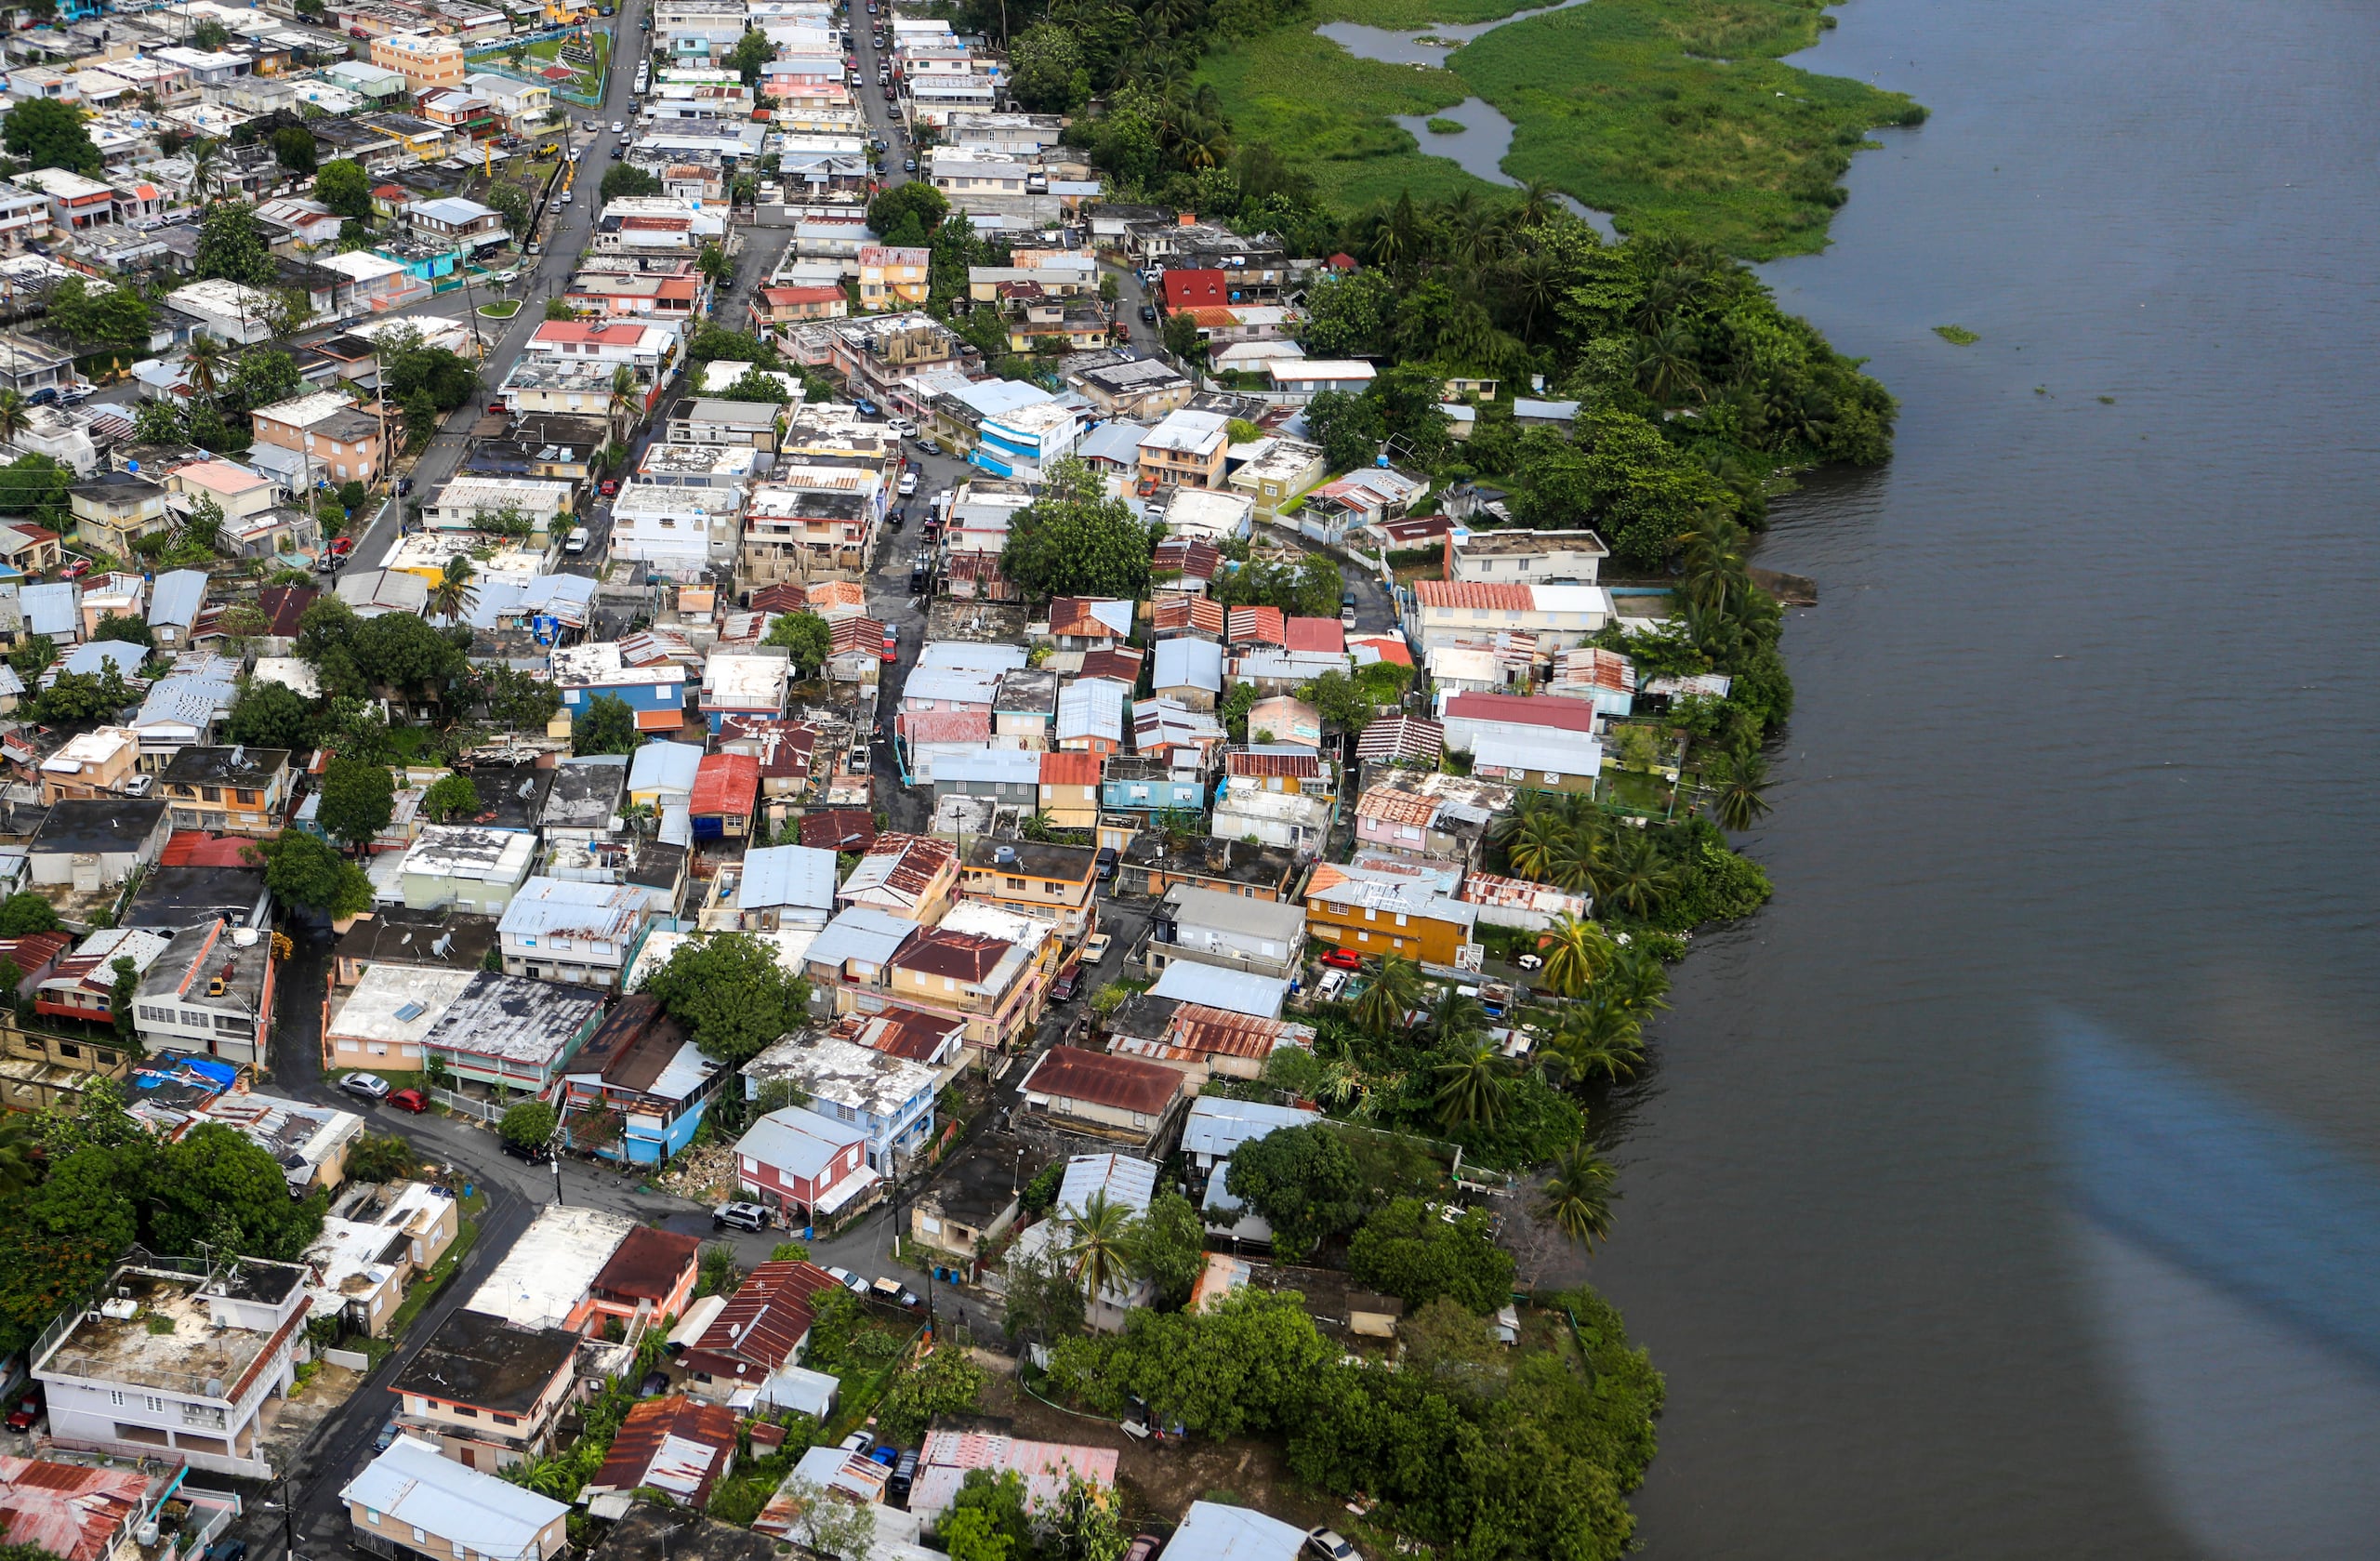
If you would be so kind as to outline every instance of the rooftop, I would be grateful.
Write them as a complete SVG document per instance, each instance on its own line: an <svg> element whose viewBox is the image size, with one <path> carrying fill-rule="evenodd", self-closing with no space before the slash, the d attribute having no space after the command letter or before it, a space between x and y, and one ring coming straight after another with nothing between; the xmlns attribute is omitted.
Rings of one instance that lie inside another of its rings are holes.
<svg viewBox="0 0 2380 1561"><path fill-rule="evenodd" d="M423 1038L429 1048L547 1065L558 1059L602 1010L602 997L597 990L476 970L466 987Z"/></svg>
<svg viewBox="0 0 2380 1561"><path fill-rule="evenodd" d="M400 1435L339 1492L343 1499L377 1513L393 1523L437 1535L451 1543L466 1543L484 1555L522 1556L537 1554L542 1533L570 1513L568 1507L522 1486L470 1468L443 1455L432 1442L409 1435Z"/></svg>
<svg viewBox="0 0 2380 1561"><path fill-rule="evenodd" d="M1150 1116L1163 1113L1181 1089L1184 1075L1166 1065L1059 1045L1046 1052L1025 1080L1021 1091L1075 1100Z"/></svg>
<svg viewBox="0 0 2380 1561"><path fill-rule="evenodd" d="M788 1037L764 1051L743 1067L748 1078L790 1078L818 1099L879 1118L898 1118L920 1094L930 1095L938 1078L932 1070L856 1044L829 1038Z"/></svg>
<svg viewBox="0 0 2380 1561"><path fill-rule="evenodd" d="M461 1307L450 1315L390 1383L390 1391L496 1412L522 1414L534 1407L555 1379L575 1358L581 1335L556 1327L518 1327L496 1316Z"/></svg>
<svg viewBox="0 0 2380 1561"><path fill-rule="evenodd" d="M562 1327L630 1233L640 1227L632 1217L587 1207L547 1205L466 1303L469 1309L529 1329Z"/></svg>

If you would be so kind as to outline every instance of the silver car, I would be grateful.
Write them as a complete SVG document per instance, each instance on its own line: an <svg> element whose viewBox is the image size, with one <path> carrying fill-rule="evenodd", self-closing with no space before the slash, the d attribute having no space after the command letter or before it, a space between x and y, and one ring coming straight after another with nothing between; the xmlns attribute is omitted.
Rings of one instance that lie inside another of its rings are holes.
<svg viewBox="0 0 2380 1561"><path fill-rule="evenodd" d="M339 1087L350 1093L377 1101L385 1099L391 1091L391 1086L386 1078L371 1073L354 1072L347 1075L340 1080Z"/></svg>

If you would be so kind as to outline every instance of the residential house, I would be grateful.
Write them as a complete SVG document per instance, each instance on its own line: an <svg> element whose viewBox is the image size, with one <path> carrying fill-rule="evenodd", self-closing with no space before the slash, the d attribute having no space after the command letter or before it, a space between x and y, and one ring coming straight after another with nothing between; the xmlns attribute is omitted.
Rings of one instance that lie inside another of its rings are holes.
<svg viewBox="0 0 2380 1561"><path fill-rule="evenodd" d="M1128 350L1083 354L1089 362L1063 370L1065 382L1084 396L1104 417L1143 421L1160 418L1187 404L1196 390L1190 381L1157 357L1137 358Z"/></svg>
<svg viewBox="0 0 2380 1561"><path fill-rule="evenodd" d="M324 1030L324 1065L325 1071L358 1070L416 1074L424 1066L423 1042L451 1005L472 982L474 971L393 964L371 964L342 996L335 984L331 990L332 1005Z"/></svg>
<svg viewBox="0 0 2380 1561"><path fill-rule="evenodd" d="M1138 446L1138 474L1144 493L1177 487L1220 488L1225 484L1226 417L1223 413L1182 408L1173 411L1143 436Z"/></svg>
<svg viewBox="0 0 2380 1561"><path fill-rule="evenodd" d="M862 309L876 312L919 307L927 301L931 251L922 247L867 245L858 253L858 283Z"/></svg>
<svg viewBox="0 0 2380 1561"><path fill-rule="evenodd" d="M1170 887L1152 923L1145 957L1150 971L1159 973L1177 959L1278 978L1291 977L1302 968L1304 957L1305 916L1296 906L1250 901L1247 897L1183 885Z"/></svg>
<svg viewBox="0 0 2380 1561"><path fill-rule="evenodd" d="M776 717L783 712L790 674L790 663L784 655L743 655L714 651L705 661L699 705L714 735L720 732L724 719L729 716Z"/></svg>
<svg viewBox="0 0 2380 1561"><path fill-rule="evenodd" d="M1638 679L1632 659L1617 652L1592 645L1575 647L1558 654L1545 693L1558 697L1587 702L1604 718L1627 718L1633 711Z"/></svg>
<svg viewBox="0 0 2380 1561"><path fill-rule="evenodd" d="M1111 1052L1161 1063L1201 1083L1222 1078L1253 1081L1263 1077L1274 1053L1284 1047L1311 1048L1316 1034L1313 1026L1283 1020L1277 1016L1218 1008L1185 999L1176 999L1165 1028L1157 1037L1148 1038L1111 1037Z"/></svg>
<svg viewBox="0 0 2380 1561"><path fill-rule="evenodd" d="M798 1210L803 1224L841 1212L883 1178L868 1165L868 1132L864 1127L799 1106L789 1106L763 1115L734 1145L739 1185L754 1199L787 1213L789 1224Z"/></svg>
<svg viewBox="0 0 2380 1561"><path fill-rule="evenodd" d="M1103 760L1121 750L1126 691L1120 683L1104 679L1091 680L1078 679L1060 689L1052 736L1059 751L1089 753ZM1160 653L1175 642L1170 642L1158 647Z"/></svg>
<svg viewBox="0 0 2380 1561"><path fill-rule="evenodd" d="M1019 1089L1026 1111L1063 1130L1119 1140L1147 1151L1165 1138L1180 1107L1187 1081L1184 1074L1160 1064L1059 1045L1044 1052Z"/></svg>
<svg viewBox="0 0 2380 1561"><path fill-rule="evenodd" d="M865 907L919 925L936 925L956 896L960 878L958 852L951 842L930 836L889 832L877 837L834 894L837 908ZM826 867L831 874L834 863L829 856Z"/></svg>
<svg viewBox="0 0 2380 1561"><path fill-rule="evenodd" d="M464 1303L466 1308L522 1329L555 1328L584 1335L596 1323L590 1290L594 1279L638 1224L632 1217L590 1207L556 1202L544 1206Z"/></svg>
<svg viewBox="0 0 2380 1561"><path fill-rule="evenodd" d="M1136 756L1120 756L1107 761L1100 780L1100 799L1103 814L1202 813L1206 805L1206 784L1197 770L1177 772L1162 762Z"/></svg>
<svg viewBox="0 0 2380 1561"><path fill-rule="evenodd" d="M932 776L936 804L952 796L972 797L998 804L1036 805L1038 798L1038 754L1017 750L981 748L936 758Z"/></svg>
<svg viewBox="0 0 2380 1561"><path fill-rule="evenodd" d="M364 1131L364 1118L358 1114L317 1104L303 1103L248 1091L219 1092L196 1114L199 1120L230 1128L270 1154L279 1163L291 1197L304 1198L316 1190L334 1191L344 1182L347 1149Z"/></svg>
<svg viewBox="0 0 2380 1561"><path fill-rule="evenodd" d="M515 893L499 923L499 941L507 974L616 992L621 974L648 919L650 907L642 888L633 885L581 882L537 876L529 880Z"/></svg>
<svg viewBox="0 0 2380 1561"><path fill-rule="evenodd" d="M155 782L158 793L169 804L174 828L262 837L278 833L293 774L288 750L234 746L219 747L193 744L178 748Z"/></svg>
<svg viewBox="0 0 2380 1561"><path fill-rule="evenodd" d="M564 1067L556 1104L563 1110L562 1136L575 1147L628 1164L659 1164L683 1150L694 1138L721 1071L649 995L639 993L624 997Z"/></svg>
<svg viewBox="0 0 2380 1561"><path fill-rule="evenodd" d="M1556 775L1556 779L1533 783L1540 789L1590 789L1601 767L1601 746L1594 734L1599 720L1594 705L1587 701L1542 695L1529 696L1474 692L1455 695L1445 702L1442 736L1448 749L1473 754L1474 774L1483 761L1492 766L1511 784L1520 784L1502 773L1508 771Z"/></svg>
<svg viewBox="0 0 2380 1561"><path fill-rule="evenodd" d="M1464 946L1473 942L1478 909L1455 898L1461 871L1416 859L1370 859L1359 864L1317 864L1303 889L1309 937L1368 957L1393 953L1441 967L1454 967Z"/></svg>
<svg viewBox="0 0 2380 1561"><path fill-rule="evenodd" d="M1609 556L1608 545L1593 530L1476 530L1458 528L1450 534L1448 580L1460 583L1595 585L1601 562Z"/></svg>
<svg viewBox="0 0 2380 1561"><path fill-rule="evenodd" d="M1563 649L1579 644L1609 623L1613 611L1609 592L1599 586L1488 584L1422 580L1413 586L1414 604L1408 624L1424 651L1445 643L1479 639L1501 630L1534 634L1541 649Z"/></svg>
<svg viewBox="0 0 2380 1561"><path fill-rule="evenodd" d="M436 1441L409 1433L399 1435L342 1489L356 1548L397 1561L419 1557L442 1561L552 1561L567 1548L569 1507L533 1490L443 1457Z"/></svg>
<svg viewBox="0 0 2380 1561"><path fill-rule="evenodd" d="M1170 490L1163 513L1168 538L1219 547L1228 542L1247 540L1252 534L1256 503L1248 494L1224 489L1182 486Z"/></svg>
<svg viewBox="0 0 2380 1561"><path fill-rule="evenodd" d="M123 794L126 782L135 774L139 750L137 735L126 729L101 726L75 734L40 762L36 774L45 805L65 799L91 799Z"/></svg>
<svg viewBox="0 0 2380 1561"><path fill-rule="evenodd" d="M736 1410L724 1404L699 1402L681 1394L646 1399L631 1407L610 1442L602 1464L582 1490L588 1497L654 1490L673 1505L697 1511L707 1505L717 1485L734 1470L741 1418ZM682 1558L708 1556L699 1537L677 1552Z"/></svg>
<svg viewBox="0 0 2380 1561"><path fill-rule="evenodd" d="M630 1339L662 1317L683 1316L687 1313L699 1277L701 1237L641 1224L630 1231L588 1288L592 1305L590 1322L600 1333L615 1318Z"/></svg>
<svg viewBox="0 0 2380 1561"><path fill-rule="evenodd" d="M629 706L640 732L675 732L684 726L687 672L682 663L663 659L630 666L624 661L619 642L604 641L556 648L549 656L552 681L560 691L564 710L575 718L585 715L597 698L611 697Z"/></svg>
<svg viewBox="0 0 2380 1561"><path fill-rule="evenodd" d="M1223 689L1223 648L1210 641L1188 636L1180 636L1157 642L1151 689L1157 696L1173 700L1192 710L1213 711Z"/></svg>
<svg viewBox="0 0 2380 1561"><path fill-rule="evenodd" d="M450 1313L389 1382L400 1404L396 1418L404 1440L430 1448L463 1469L490 1474L544 1457L555 1448L555 1429L563 1410L577 1397L579 1333L557 1326L524 1327L466 1306ZM461 1536L472 1553L484 1555L483 1537L475 1532ZM393 1561L406 1561L401 1550L390 1552ZM471 1561L458 1551L453 1561ZM522 1488L499 1480L506 1489Z"/></svg>
<svg viewBox="0 0 2380 1561"><path fill-rule="evenodd" d="M1080 942L1096 928L1097 852L1091 847L1043 843L1021 840L978 839L969 849L960 880L966 898L999 906L1055 923L1062 937L1069 944Z"/></svg>
<svg viewBox="0 0 2380 1561"><path fill-rule="evenodd" d="M75 541L118 557L133 557L132 544L141 537L168 531L174 523L166 509L165 486L132 471L102 470L73 483L67 492L68 507L75 522Z"/></svg>
<svg viewBox="0 0 2380 1561"><path fill-rule="evenodd" d="M689 1392L699 1397L724 1402L743 1389L757 1390L783 1369L799 1365L813 1322L812 1300L821 1292L836 1289L840 1283L823 1269L803 1261L766 1262L754 1269L678 1360Z"/></svg>
<svg viewBox="0 0 2380 1561"><path fill-rule="evenodd" d="M518 1093L542 1094L560 1078L565 1065L590 1036L602 1015L602 992L589 987L567 986L512 974L478 971L421 1039L425 1066L432 1060L464 1082Z"/></svg>
<svg viewBox="0 0 2380 1561"><path fill-rule="evenodd" d="M1209 1501L1195 1501L1161 1552L1162 1561L1298 1561L1307 1541L1306 1530L1247 1507Z"/></svg>
<svg viewBox="0 0 2380 1561"><path fill-rule="evenodd" d="M271 945L258 928L231 928L227 921L214 919L178 932L143 971L135 988L136 1031L150 1051L201 1053L259 1068L268 1067L278 963L271 958Z"/></svg>
<svg viewBox="0 0 2380 1561"><path fill-rule="evenodd" d="M471 914L500 916L530 874L536 852L536 840L529 832L472 824L423 826L400 862L398 885L404 906L416 910L457 909Z"/></svg>
<svg viewBox="0 0 2380 1561"><path fill-rule="evenodd" d="M747 754L722 752L705 755L701 760L688 806L695 840L741 840L750 834L759 801L760 766L758 759Z"/></svg>
<svg viewBox="0 0 2380 1561"><path fill-rule="evenodd" d="M41 822L27 851L32 885L92 893L120 884L135 871L155 861L171 828L164 800L142 801L96 798L58 800Z"/></svg>
<svg viewBox="0 0 2380 1561"><path fill-rule="evenodd" d="M134 965L136 976L157 959L171 940L171 933L147 929L115 928L99 930L86 936L72 953L57 957L49 972L35 983L33 989L35 1013L98 1024L112 1024L116 960L126 959Z"/></svg>
<svg viewBox="0 0 2380 1561"><path fill-rule="evenodd" d="M1000 679L991 709L990 740L994 746L1039 753L1050 747L1050 734L1059 694L1058 675L1048 668L1027 668L1010 671Z"/></svg>
<svg viewBox="0 0 2380 1561"><path fill-rule="evenodd" d="M1279 435L1231 449L1230 487L1252 499L1254 515L1269 522L1276 519L1283 508L1321 483L1329 471L1326 457L1321 446Z"/></svg>
<svg viewBox="0 0 2380 1561"><path fill-rule="evenodd" d="M1039 756L1039 789L1038 811L1048 815L1053 827L1088 830L1096 827L1101 810L1102 757L1093 752L1048 752Z"/></svg>
<svg viewBox="0 0 2380 1561"><path fill-rule="evenodd" d="M845 903L836 890L837 854L834 851L794 845L748 849L739 863L725 867L716 876L713 901L719 911L706 914L705 925L721 929L772 932L824 928L832 919L839 905Z"/></svg>
<svg viewBox="0 0 2380 1561"><path fill-rule="evenodd" d="M843 1122L857 1125L867 1133L867 1163L881 1173L892 1174L900 1158L921 1152L932 1133L937 1077L931 1069L851 1042L828 1038L794 1036L771 1046L743 1066L747 1098L756 1096L762 1082L787 1078L812 1097L812 1109Z"/></svg>
<svg viewBox="0 0 2380 1561"><path fill-rule="evenodd" d="M565 759L556 764L536 823L549 845L561 841L590 843L610 840L620 828L619 814L628 783L628 757L621 754L599 754Z"/></svg>
<svg viewBox="0 0 2380 1561"><path fill-rule="evenodd" d="M1150 997L1265 1019L1277 1019L1288 996L1288 979L1178 959L1168 964L1149 991Z"/></svg>
<svg viewBox="0 0 2380 1561"><path fill-rule="evenodd" d="M1135 834L1122 848L1116 883L1118 892L1159 897L1177 883L1262 900L1290 901L1306 866L1296 853L1283 848L1214 837L1194 839L1176 851L1162 830L1147 829Z"/></svg>
<svg viewBox="0 0 2380 1561"><path fill-rule="evenodd" d="M1123 1210L1129 1219L1144 1215L1157 1192L1157 1167L1150 1160L1112 1152L1071 1156L1065 1162L1058 1195L1048 1218L1026 1230L1011 1253L1011 1262L1059 1262L1058 1248L1071 1224L1096 1203ZM1086 1322L1102 1331L1120 1331L1131 1312L1152 1305L1156 1298L1155 1281L1126 1271L1103 1284L1087 1297Z"/></svg>
<svg viewBox="0 0 2380 1561"><path fill-rule="evenodd" d="M360 409L346 394L323 390L258 408L249 415L256 442L299 454L316 480L337 485L350 481L375 483L386 466L382 419Z"/></svg>
<svg viewBox="0 0 2380 1561"><path fill-rule="evenodd" d="M1363 793L1355 807L1357 849L1370 848L1401 854L1457 862L1470 868L1477 866L1484 852L1487 834L1495 818L1510 810L1514 798L1513 787L1485 778L1401 770L1389 772Z"/></svg>

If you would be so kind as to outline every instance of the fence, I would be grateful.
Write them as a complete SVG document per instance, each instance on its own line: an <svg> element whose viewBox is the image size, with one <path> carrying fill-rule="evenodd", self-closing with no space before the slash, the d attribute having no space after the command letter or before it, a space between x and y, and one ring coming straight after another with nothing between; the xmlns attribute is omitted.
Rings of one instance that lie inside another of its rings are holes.
<svg viewBox="0 0 2380 1561"><path fill-rule="evenodd" d="M438 1104L483 1122L493 1124L499 1120L507 1108L507 1104L483 1100L456 1091L431 1086L428 1091L430 1097Z"/></svg>
<svg viewBox="0 0 2380 1561"><path fill-rule="evenodd" d="M321 1358L329 1364L360 1372L367 1372L372 1367L372 1357L363 1353L325 1347L321 1353Z"/></svg>

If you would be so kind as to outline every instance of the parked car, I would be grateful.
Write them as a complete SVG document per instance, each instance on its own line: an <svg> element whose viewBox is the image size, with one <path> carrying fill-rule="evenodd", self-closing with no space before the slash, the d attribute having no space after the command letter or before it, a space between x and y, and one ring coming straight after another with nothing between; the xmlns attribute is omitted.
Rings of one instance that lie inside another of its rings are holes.
<svg viewBox="0 0 2380 1561"><path fill-rule="evenodd" d="M341 536L331 540L328 549L331 554L343 558L351 553L354 544L352 537Z"/></svg>
<svg viewBox="0 0 2380 1561"><path fill-rule="evenodd" d="M221 1540L209 1546L205 1553L205 1561L246 1561L250 1547L245 1540L234 1538Z"/></svg>
<svg viewBox="0 0 2380 1561"><path fill-rule="evenodd" d="M894 417L887 419L887 425L891 431L903 438L914 438L919 431L917 425L911 420L906 417ZM909 464L914 468L914 463Z"/></svg>
<svg viewBox="0 0 2380 1561"><path fill-rule="evenodd" d="M609 497L616 496L619 484L617 480L606 478L601 483L599 490L602 496Z"/></svg>
<svg viewBox="0 0 2380 1561"><path fill-rule="evenodd" d="M412 1088L395 1091L387 1098L386 1105L416 1114L421 1114L427 1111L430 1104L423 1091Z"/></svg>
<svg viewBox="0 0 2380 1561"><path fill-rule="evenodd" d="M641 1398L655 1396L668 1393L669 1383L666 1371L654 1370L648 1373L639 1383L638 1395Z"/></svg>
<svg viewBox="0 0 2380 1561"><path fill-rule="evenodd" d="M875 417L880 416L880 409L871 401L864 397L854 399L853 407L864 417Z"/></svg>
<svg viewBox="0 0 2380 1561"><path fill-rule="evenodd" d="M611 123L610 130L612 134L616 135L624 134L627 127L625 122L616 120Z"/></svg>
<svg viewBox="0 0 2380 1561"><path fill-rule="evenodd" d="M1320 956L1320 963L1330 968L1350 971L1359 969L1362 962L1361 956L1349 949L1342 948L1332 948Z"/></svg>
<svg viewBox="0 0 2380 1561"><path fill-rule="evenodd" d="M887 1493L895 1501L906 1501L911 1492L919 1461L919 1454L914 1450L904 1450L895 1463L887 1486ZM1136 1557L1128 1561L1145 1561L1145 1558Z"/></svg>
<svg viewBox="0 0 2380 1561"><path fill-rule="evenodd" d="M1080 963L1081 967L1095 967L1102 961L1112 945L1112 935L1103 933L1094 935L1085 943Z"/></svg>
<svg viewBox="0 0 2380 1561"><path fill-rule="evenodd" d="M505 1138L501 1141L504 1153L532 1165L549 1164L555 1157L552 1148L547 1144L520 1144Z"/></svg>
<svg viewBox="0 0 2380 1561"><path fill-rule="evenodd" d="M863 1431L855 1431L845 1437L840 1445L841 1450L866 1455L874 1446L876 1440L872 1434Z"/></svg>
<svg viewBox="0 0 2380 1561"><path fill-rule="evenodd" d="M888 663L897 661L899 653L898 637L897 628L889 626L884 629L881 651L881 660Z"/></svg>
<svg viewBox="0 0 2380 1561"><path fill-rule="evenodd" d="M376 1434L373 1445L375 1453L385 1452L400 1434L400 1427L396 1419L392 1417L384 1423Z"/></svg>
<svg viewBox="0 0 2380 1561"><path fill-rule="evenodd" d="M598 121L590 118L581 121L581 129L588 133L595 133L601 128Z"/></svg>
<svg viewBox="0 0 2380 1561"><path fill-rule="evenodd" d="M880 1277L872 1282L870 1289L874 1298L891 1303L899 1303L900 1297L906 1292L898 1281Z"/></svg>
<svg viewBox="0 0 2380 1561"><path fill-rule="evenodd" d="M374 1101L384 1100L389 1096L392 1088L388 1080L374 1074L357 1072L345 1075L339 1081L339 1087L350 1093Z"/></svg>
<svg viewBox="0 0 2380 1561"><path fill-rule="evenodd" d="M1515 957L1514 963L1519 969L1525 971L1535 971L1542 967L1544 962L1541 957L1533 953L1525 953Z"/></svg>
<svg viewBox="0 0 2380 1561"><path fill-rule="evenodd" d="M714 1229L731 1227L750 1231L765 1229L770 1222L769 1210L760 1204L745 1201L729 1201L717 1206L713 1211Z"/></svg>
<svg viewBox="0 0 2380 1561"><path fill-rule="evenodd" d="M918 162L914 157L905 158L903 166L906 173L914 174L918 169Z"/></svg>
<svg viewBox="0 0 2380 1561"><path fill-rule="evenodd" d="M564 542L564 552L573 555L584 554L590 542L591 536L588 528L575 525L569 532Z"/></svg>
<svg viewBox="0 0 2380 1561"><path fill-rule="evenodd" d="M1361 1561L1359 1554L1344 1538L1329 1528L1317 1527L1308 1533L1307 1547L1325 1561Z"/></svg>
<svg viewBox="0 0 2380 1561"><path fill-rule="evenodd" d="M1051 988L1051 999L1052 1003L1063 1004L1073 999L1079 988L1079 977L1078 969L1070 969L1059 976Z"/></svg>
<svg viewBox="0 0 2380 1561"><path fill-rule="evenodd" d="M6 1423L9 1430L21 1432L30 1431L41 1419L43 1409L40 1390L36 1387L28 1390L16 1407L7 1416Z"/></svg>
<svg viewBox="0 0 2380 1561"><path fill-rule="evenodd" d="M610 152L610 160L616 161L624 160L628 149L625 142L615 143Z"/></svg>
<svg viewBox="0 0 2380 1561"><path fill-rule="evenodd" d="M858 1296L865 1298L869 1294L869 1282L846 1268L829 1266L826 1271L830 1277Z"/></svg>
<svg viewBox="0 0 2380 1561"><path fill-rule="evenodd" d="M1104 846L1099 849L1096 858L1096 876L1099 880L1104 882L1114 879L1119 861L1119 853L1114 846Z"/></svg>
<svg viewBox="0 0 2380 1561"><path fill-rule="evenodd" d="M919 484L917 472L911 471L904 471L897 483L897 492L901 497L913 496L917 492Z"/></svg>
<svg viewBox="0 0 2380 1561"><path fill-rule="evenodd" d="M1144 323L1155 323L1157 319L1157 312L1153 305L1143 303L1139 309L1140 317Z"/></svg>
<svg viewBox="0 0 2380 1561"><path fill-rule="evenodd" d="M868 1452L868 1457L871 1462L889 1470L895 1465L900 1455L899 1449L888 1444L879 1444Z"/></svg>
<svg viewBox="0 0 2380 1561"><path fill-rule="evenodd" d="M78 579L87 574L92 567L92 562L86 558L75 557L69 560L60 571L61 577L68 580Z"/></svg>

